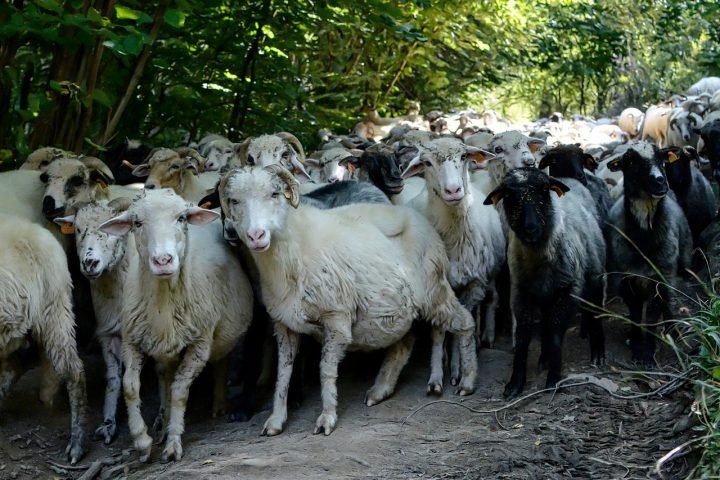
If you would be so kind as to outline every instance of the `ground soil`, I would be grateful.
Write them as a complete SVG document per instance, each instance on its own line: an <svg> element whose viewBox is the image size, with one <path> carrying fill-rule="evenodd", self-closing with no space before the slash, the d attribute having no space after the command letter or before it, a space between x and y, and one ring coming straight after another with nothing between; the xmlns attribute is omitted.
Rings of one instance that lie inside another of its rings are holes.
<svg viewBox="0 0 720 480"><path fill-rule="evenodd" d="M79 478L94 461L107 462L96 478L222 479L227 478L280 479L343 479L348 478L411 479L498 478L507 479L586 478L658 478L654 463L674 447L691 438L687 420L691 395L685 387L664 398L655 395L629 400L616 399L597 386L580 386L537 395L495 415L474 413L453 403L435 403L413 412L436 399L425 395L429 358L428 346L420 344L400 379L395 396L370 409L363 404L364 394L377 370L377 359L351 354L340 371L338 427L330 436L312 435L315 420L320 412L319 386L311 382L305 389L305 400L297 410L291 411L285 432L275 437L260 437L262 426L269 414L271 388L262 391L258 413L247 423L232 423L210 418L212 389L208 374L198 378L191 394L183 443L185 457L179 462L164 464L159 461L161 446L155 446L149 463L139 464L127 431L123 404L119 418L120 434L110 447L94 441L78 470L68 469L64 454L69 422L67 401L60 396L53 407L44 407L37 398L38 370L29 371L11 392L0 413L0 480L32 478ZM588 366L589 350L575 328L569 329L564 351L566 375L587 374L613 381L621 395L652 390L653 385L616 371L628 368L630 355L625 343L628 327L617 321L606 324L609 367L601 370ZM481 349L478 389L474 396L459 398L448 384L443 399L484 411L503 406L502 389L510 375L512 359L510 337L500 337L495 349ZM100 422L103 385L102 358L97 354L86 355L92 426ZM143 410L147 423L151 423L158 404L152 371L143 376ZM538 346L535 340L530 357L529 378L525 394L543 387L545 373L536 373ZM664 478L683 478L692 459L686 457L670 463L664 470ZM658 362L667 370L672 364L672 354L660 353Z"/></svg>

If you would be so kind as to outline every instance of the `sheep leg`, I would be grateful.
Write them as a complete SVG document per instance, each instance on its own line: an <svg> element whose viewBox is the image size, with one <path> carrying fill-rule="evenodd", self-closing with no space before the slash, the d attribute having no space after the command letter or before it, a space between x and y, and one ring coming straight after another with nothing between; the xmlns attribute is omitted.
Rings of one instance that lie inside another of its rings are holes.
<svg viewBox="0 0 720 480"><path fill-rule="evenodd" d="M184 417L191 384L200 373L207 363L211 353L211 338L199 340L195 345L188 347L177 369L170 393L171 402L166 444L161 456L162 462L173 460L179 461L182 457L181 435L184 431Z"/></svg>
<svg viewBox="0 0 720 480"><path fill-rule="evenodd" d="M163 443L166 438L168 422L168 416L170 411L171 395L170 395L172 383L175 377L178 363L175 359L170 359L165 358L161 359L156 359L156 374L158 378L159 392L159 407L158 412L154 420L152 428L153 433L158 435L157 443Z"/></svg>
<svg viewBox="0 0 720 480"><path fill-rule="evenodd" d="M437 326L432 326L431 373L427 388L427 394L431 394L442 395L443 389L443 361L444 351L445 329Z"/></svg>
<svg viewBox="0 0 720 480"><path fill-rule="evenodd" d="M493 349L496 335L495 331L496 323L495 317L499 302L499 297L496 286L495 280L492 280L486 293L484 304L478 311L484 310L485 322L481 337L481 345ZM480 326L480 318L475 319Z"/></svg>
<svg viewBox="0 0 720 480"><path fill-rule="evenodd" d="M213 409L213 418L224 414L226 409L227 390L226 381L228 366L228 358L227 356L217 361L213 362L214 386Z"/></svg>
<svg viewBox="0 0 720 480"><path fill-rule="evenodd" d="M460 353L459 340L454 334L450 339L450 384L453 386L457 386L461 378Z"/></svg>
<svg viewBox="0 0 720 480"><path fill-rule="evenodd" d="M40 363L42 375L42 384L39 395L40 401L45 405L50 407L54 404L54 399L60 387L60 380L47 356L44 352L40 352Z"/></svg>
<svg viewBox="0 0 720 480"><path fill-rule="evenodd" d="M463 396L474 393L477 374L477 352L475 346L475 324L470 312L462 306L455 296L448 296L444 305L435 308L434 315L438 325L444 325L447 330L454 335L460 352L461 370L461 378L456 394Z"/></svg>
<svg viewBox="0 0 720 480"><path fill-rule="evenodd" d="M605 343L603 327L601 318L595 316L593 312L585 306L582 310L582 317L587 329L591 355L591 361L594 366L602 366L605 362ZM603 289L602 282L596 282L589 285L590 290L587 296L587 300L595 306L602 307L603 303Z"/></svg>
<svg viewBox="0 0 720 480"><path fill-rule="evenodd" d="M83 363L78 356L74 334L74 322L71 311L62 308L63 312L40 334L36 335L35 340L41 345L43 350L61 381L65 383L68 392L71 415L71 435L69 443L66 449L66 453L72 465L80 460L86 451L85 442L85 433L87 421L87 405L86 382Z"/></svg>
<svg viewBox="0 0 720 480"><path fill-rule="evenodd" d="M18 360L16 355L10 355L9 357L2 359L0 357L0 405L9 391L17 380L22 372L22 368L20 363Z"/></svg>
<svg viewBox="0 0 720 480"><path fill-rule="evenodd" d="M549 347L552 341L551 326L550 322L543 321L541 324L541 344L540 355L538 361L538 372L548 370L549 352Z"/></svg>
<svg viewBox="0 0 720 480"><path fill-rule="evenodd" d="M325 329L320 363L321 396L323 409L321 414L316 421L316 425L313 434L323 433L328 436L334 430L337 420L337 386L338 366L344 356L347 346L352 342L351 329L351 322L349 317L341 314L336 314L325 320Z"/></svg>
<svg viewBox="0 0 720 480"><path fill-rule="evenodd" d="M389 347L384 360L373 387L366 394L365 402L367 406L372 406L377 404L389 397L394 391L400 374L410 358L415 341L415 337L412 333L408 333L398 342Z"/></svg>
<svg viewBox="0 0 720 480"><path fill-rule="evenodd" d="M128 425L135 449L138 453L140 462L146 462L150 456L152 443L152 439L147 433L147 427L142 417L140 409L140 375L145 359L143 354L134 346L125 341L122 346L123 356L123 362L125 366L125 372L123 376L123 388L124 398L128 414Z"/></svg>
<svg viewBox="0 0 720 480"><path fill-rule="evenodd" d="M567 327L568 319L574 317L576 313L576 300L570 297L569 290L567 294L562 294L558 300L544 316L543 323L548 322L550 331L547 335L549 342L546 347L548 366L548 371L545 388L553 388L561 378L562 350L562 346L564 334Z"/></svg>
<svg viewBox="0 0 720 480"><path fill-rule="evenodd" d="M293 364L298 351L300 335L292 331L280 322L274 322L274 327L278 348L278 358L277 377L273 405L273 411L271 415L265 423L261 434L271 436L281 433L287 418L287 401L288 389L293 368Z"/></svg>
<svg viewBox="0 0 720 480"><path fill-rule="evenodd" d="M266 329L269 325L269 318L266 310L260 299L254 298L253 319L245 336L242 341L242 362L241 371L243 387L240 396L232 402L228 418L229 422L248 421L252 417L255 409L255 396L263 362L264 345Z"/></svg>
<svg viewBox="0 0 720 480"><path fill-rule="evenodd" d="M539 313L536 308L532 308L523 305L522 301L513 302L513 308L517 322L515 330L515 349L513 361L513 372L510 380L506 385L504 392L505 398L512 398L518 395L523 391L526 378L526 374L528 350L531 337L533 320Z"/></svg>
<svg viewBox="0 0 720 480"><path fill-rule="evenodd" d="M96 428L94 435L95 439L103 439L105 445L109 445L117 434L116 417L117 407L121 390L121 385L122 381L121 376L122 371L121 352L121 341L119 336L101 336L99 339L101 346L102 353L106 367L106 383L103 414L103 423Z"/></svg>

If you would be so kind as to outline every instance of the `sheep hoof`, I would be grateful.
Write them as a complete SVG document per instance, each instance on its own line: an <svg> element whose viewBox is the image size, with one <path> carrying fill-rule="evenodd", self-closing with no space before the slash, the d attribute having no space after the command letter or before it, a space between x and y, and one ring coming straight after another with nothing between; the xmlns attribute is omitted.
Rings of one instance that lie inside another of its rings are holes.
<svg viewBox="0 0 720 480"><path fill-rule="evenodd" d="M605 355L603 354L597 354L599 355L594 355L592 359L592 365L595 367L603 367L605 364Z"/></svg>
<svg viewBox="0 0 720 480"><path fill-rule="evenodd" d="M459 382L459 377L454 375L450 377L450 384L453 386L457 386Z"/></svg>
<svg viewBox="0 0 720 480"><path fill-rule="evenodd" d="M66 449L66 454L71 464L71 465L75 465L84 455L86 451L84 444L84 437L83 433L78 435L73 435Z"/></svg>
<svg viewBox="0 0 720 480"><path fill-rule="evenodd" d="M252 411L247 411L243 409L238 409L228 414L228 422L232 423L237 422L246 422L251 419L253 415Z"/></svg>
<svg viewBox="0 0 720 480"><path fill-rule="evenodd" d="M105 445L111 444L115 437L117 433L117 428L115 420L107 418L100 426L98 426L94 433L94 440L103 440Z"/></svg>
<svg viewBox="0 0 720 480"><path fill-rule="evenodd" d="M164 450L161 456L161 462L166 463L172 461L180 461L183 453L181 444L180 437L176 435L172 436L169 436Z"/></svg>
<svg viewBox="0 0 720 480"><path fill-rule="evenodd" d="M432 382L428 384L427 389L427 394L430 395L434 395L441 396L443 392L443 388L442 383L434 383Z"/></svg>
<svg viewBox="0 0 720 480"><path fill-rule="evenodd" d="M384 386L373 386L367 393L365 398L365 402L366 406L370 407L378 404L389 397L392 392L388 387L383 385Z"/></svg>
<svg viewBox="0 0 720 480"><path fill-rule="evenodd" d="M138 453L140 462L145 463L149 459L151 451L152 445L152 438L145 432L143 432L135 439L134 444L135 449Z"/></svg>
<svg viewBox="0 0 720 480"><path fill-rule="evenodd" d="M263 428L261 435L266 436L274 436L280 434L283 430L283 426L284 422L279 418L275 417L271 415L266 422Z"/></svg>
<svg viewBox="0 0 720 480"><path fill-rule="evenodd" d="M468 396L473 394L475 390L475 388L474 387L470 387L464 386L466 387L460 387L456 390L456 394L460 396Z"/></svg>
<svg viewBox="0 0 720 480"><path fill-rule="evenodd" d="M318 434L322 432L326 435L330 435L334 429L336 424L337 418L335 414L328 414L322 413L318 418L316 422L316 427L313 433Z"/></svg>
<svg viewBox="0 0 720 480"><path fill-rule="evenodd" d="M514 398L518 396L523 390L523 385L518 382L512 382L512 381L506 385L503 395L504 395L505 399L509 400Z"/></svg>

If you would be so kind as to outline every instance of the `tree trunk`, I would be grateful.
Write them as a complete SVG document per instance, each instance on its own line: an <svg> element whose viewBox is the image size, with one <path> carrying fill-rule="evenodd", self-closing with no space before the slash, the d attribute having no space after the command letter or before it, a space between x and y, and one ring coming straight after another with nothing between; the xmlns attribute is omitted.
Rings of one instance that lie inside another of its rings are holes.
<svg viewBox="0 0 720 480"><path fill-rule="evenodd" d="M254 66L259 50L259 46L264 37L262 30L269 18L271 4L271 0L263 0L263 2L257 29L253 40L246 54L240 70L239 76L242 86L234 95L233 107L227 129L227 135L229 136L235 132L239 131L245 120L247 108L249 104L249 100L253 85L253 74L249 82L245 82L245 79L248 75L249 71L254 71Z"/></svg>
<svg viewBox="0 0 720 480"><path fill-rule="evenodd" d="M149 35L152 41L150 45L145 45L140 55L137 60L124 94L106 126L104 133L99 143L104 146L111 140L126 108L129 102L133 96L136 88L141 78L146 64L151 52L152 44L157 39L160 29L164 22L164 16L170 1L166 0L161 5L155 13L152 27Z"/></svg>

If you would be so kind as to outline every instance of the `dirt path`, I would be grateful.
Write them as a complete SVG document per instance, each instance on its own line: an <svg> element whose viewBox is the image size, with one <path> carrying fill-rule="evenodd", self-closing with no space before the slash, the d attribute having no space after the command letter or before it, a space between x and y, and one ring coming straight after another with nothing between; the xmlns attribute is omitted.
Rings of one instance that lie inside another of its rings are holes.
<svg viewBox="0 0 720 480"><path fill-rule="evenodd" d="M208 418L212 401L202 394L211 390L208 379L200 378L191 395L184 444L185 456L180 463L166 464L159 463L161 447L155 446L150 464L138 464L129 439L124 412L119 418L120 436L110 448L94 441L82 465L101 459L113 459L114 465L106 466L97 478L223 479L227 478L280 479L376 478L397 479L505 478L509 479L582 478L654 478L653 463L670 449L686 440L688 433L675 433L673 427L688 414L689 394L682 390L665 399L618 400L596 387L579 387L536 396L496 415L474 414L456 405L440 403L427 406L403 424L405 417L433 399L425 396L429 354L426 349L419 348L401 378L395 396L372 409L363 405L364 394L377 370L374 363L356 355L340 373L338 429L329 437L311 435L315 420L320 411L319 386L307 386L303 406L290 414L286 431L278 437L259 437L262 425L269 414L269 391L261 396L263 408L248 424L231 424ZM67 437L68 414L67 401L59 398L54 408L43 407L37 399L37 370L25 375L0 410L0 479L47 478L78 478L83 472L50 465L49 460L65 465L63 450ZM463 400L448 390L442 399L461 402L470 407L486 410L504 405L501 396L504 382L509 378L511 361L509 338L501 338L497 349L481 351L478 392ZM585 373L608 376L586 365L589 350L573 328L566 337L564 374ZM92 426L100 420L103 363L100 357L87 357ZM612 323L607 327L609 364L616 366L630 357L624 343L625 327ZM156 409L156 395L151 386L143 389L145 419L150 421ZM544 375L530 368L526 394L544 385ZM675 462L665 478L679 478L688 470L684 461ZM618 384L637 390L639 384L617 374L608 377ZM537 342L533 342L529 366L537 362Z"/></svg>

